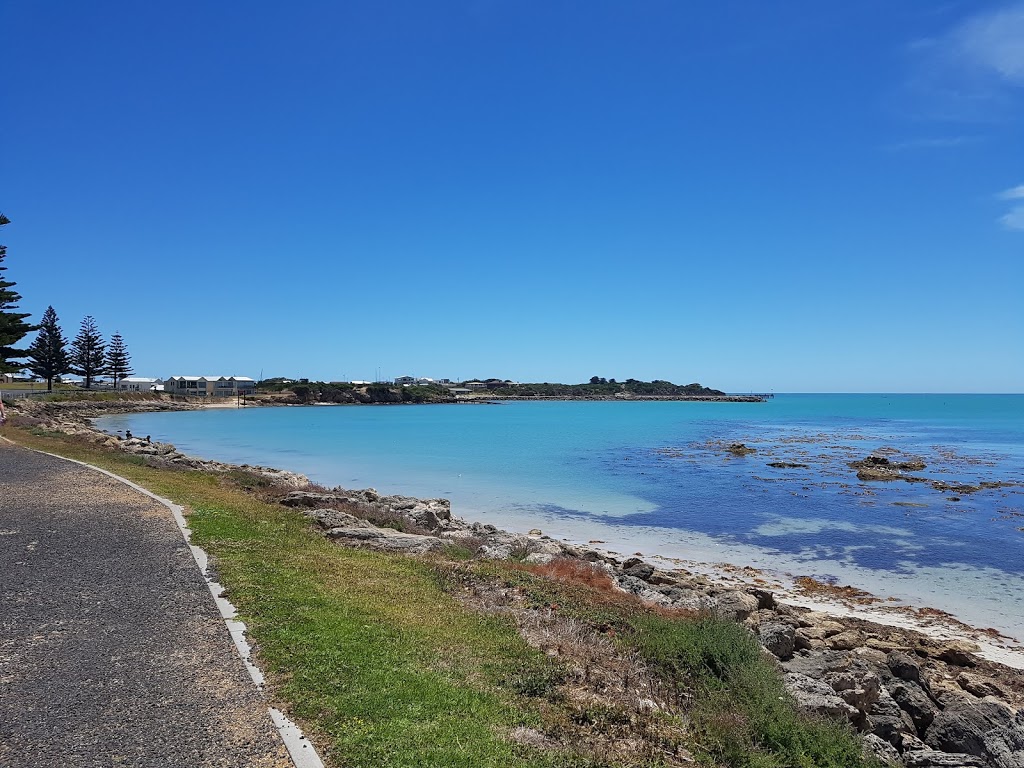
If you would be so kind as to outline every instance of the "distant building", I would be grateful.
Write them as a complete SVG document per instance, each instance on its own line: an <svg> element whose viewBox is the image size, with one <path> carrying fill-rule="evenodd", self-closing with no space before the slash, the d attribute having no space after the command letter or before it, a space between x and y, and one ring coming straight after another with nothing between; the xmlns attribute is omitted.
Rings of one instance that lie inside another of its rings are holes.
<svg viewBox="0 0 1024 768"><path fill-rule="evenodd" d="M426 385L432 385L436 383L434 379L427 377L400 376L396 378L393 383L397 386Z"/></svg>
<svg viewBox="0 0 1024 768"><path fill-rule="evenodd" d="M163 381L157 378L137 377L128 377L117 380L117 391L146 392L163 390Z"/></svg>
<svg viewBox="0 0 1024 768"><path fill-rule="evenodd" d="M489 387L486 383L478 381L470 381L464 383L463 387L470 390L479 390L486 389Z"/></svg>
<svg viewBox="0 0 1024 768"><path fill-rule="evenodd" d="M250 377L222 376L172 376L165 380L164 385L165 391L171 394L196 397L230 397L255 393L255 381Z"/></svg>
<svg viewBox="0 0 1024 768"><path fill-rule="evenodd" d="M5 383L9 384L14 383L25 383L36 382L36 378L24 372L19 373L6 373L0 374L0 383Z"/></svg>
<svg viewBox="0 0 1024 768"><path fill-rule="evenodd" d="M397 386L409 386L414 385L427 386L448 383L447 379L436 380L426 377L401 376L394 379L393 383Z"/></svg>

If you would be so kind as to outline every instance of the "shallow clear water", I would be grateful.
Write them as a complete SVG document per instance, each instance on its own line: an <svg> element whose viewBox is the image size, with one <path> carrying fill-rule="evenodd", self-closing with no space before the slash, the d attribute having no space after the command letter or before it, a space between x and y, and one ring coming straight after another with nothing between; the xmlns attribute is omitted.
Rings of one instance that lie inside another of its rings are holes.
<svg viewBox="0 0 1024 768"><path fill-rule="evenodd" d="M582 541L599 540L620 551L746 564L856 585L914 603L950 610L970 621L1024 636L1024 395L782 395L762 404L663 402L552 402L384 407L253 408L128 415L101 419L100 426L174 443L183 452L239 463L263 464L299 471L324 484L376 488L384 492L452 498L454 513L513 529L543 528L546 533ZM936 490L928 483L861 483L847 463L880 450L923 459L928 467L915 475L949 483L1014 482L1022 485L957 494ZM735 458L718 445L741 441L758 452ZM775 460L807 464L807 468L782 469L766 466Z"/></svg>

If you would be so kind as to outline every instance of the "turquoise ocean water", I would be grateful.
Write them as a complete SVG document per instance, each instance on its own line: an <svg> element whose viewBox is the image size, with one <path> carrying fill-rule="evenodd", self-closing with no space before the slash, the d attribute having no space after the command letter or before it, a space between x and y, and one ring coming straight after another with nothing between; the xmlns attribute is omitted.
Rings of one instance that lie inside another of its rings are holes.
<svg viewBox="0 0 1024 768"><path fill-rule="evenodd" d="M322 484L376 488L381 492L451 498L455 514L516 530L538 527L555 536L583 542L597 540L614 551L747 565L854 585L913 604L947 609L969 622L1024 637L1024 395L781 395L761 404L665 402L507 402L495 405L261 408L125 415L100 419L99 426L171 442L186 453L238 463L264 464L302 472ZM875 452L925 460L927 469L913 474L951 484L989 482L1019 483L969 494L938 490L929 483L863 483L846 464ZM757 452L738 459L720 448L741 441ZM778 461L806 464L805 468L773 468Z"/></svg>

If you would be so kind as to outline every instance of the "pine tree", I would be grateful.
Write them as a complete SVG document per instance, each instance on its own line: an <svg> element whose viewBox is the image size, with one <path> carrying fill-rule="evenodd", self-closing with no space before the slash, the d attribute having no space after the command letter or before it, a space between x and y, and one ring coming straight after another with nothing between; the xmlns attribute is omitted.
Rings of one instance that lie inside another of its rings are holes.
<svg viewBox="0 0 1024 768"><path fill-rule="evenodd" d="M128 353L122 337L119 332L115 332L111 338L106 355L106 373L112 376L115 390L119 380L134 373L130 366L131 357Z"/></svg>
<svg viewBox="0 0 1024 768"><path fill-rule="evenodd" d="M82 321L79 332L71 346L71 370L84 378L85 389L90 389L94 378L104 373L105 367L105 344L93 317L87 315Z"/></svg>
<svg viewBox="0 0 1024 768"><path fill-rule="evenodd" d="M14 363L14 359L26 357L27 351L14 346L25 336L37 328L23 321L31 314L8 311L17 309L21 296L15 291L11 290L16 283L4 280L0 275L0 373L14 373L22 369L23 365ZM0 273L8 269L1 264L6 256L6 246L0 245ZM9 219L0 212L0 227L9 223Z"/></svg>
<svg viewBox="0 0 1024 768"><path fill-rule="evenodd" d="M48 389L52 390L53 379L70 371L71 363L67 350L67 341L58 323L58 317L51 305L44 312L37 337L27 351L29 359L28 369L35 375L46 379Z"/></svg>

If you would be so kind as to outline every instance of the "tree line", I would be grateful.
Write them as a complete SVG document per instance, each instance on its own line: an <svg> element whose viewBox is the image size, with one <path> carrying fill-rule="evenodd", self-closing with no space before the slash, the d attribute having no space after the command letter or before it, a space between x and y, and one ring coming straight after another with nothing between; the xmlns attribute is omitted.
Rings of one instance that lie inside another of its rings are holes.
<svg viewBox="0 0 1024 768"><path fill-rule="evenodd" d="M78 334L69 344L60 326L58 316L51 305L46 309L39 325L33 325L25 321L31 313L16 312L21 295L13 289L16 283L4 279L6 246L0 244L0 373L15 373L26 368L35 375L46 380L48 389L52 389L53 381L68 373L82 375L85 388L90 389L95 379L101 376L113 377L115 389L120 380L132 374L131 359L123 338L118 331L106 343L93 317L88 315L83 319ZM16 347L28 334L38 330L36 338L28 348ZM0 227L9 223L9 219L0 212Z"/></svg>
<svg viewBox="0 0 1024 768"><path fill-rule="evenodd" d="M678 385L666 380L643 381L631 378L619 383L613 378L609 379L596 376L590 379L589 383L573 384L549 383L520 383L517 387L499 388L490 391L495 395L504 395L524 397L540 396L549 397L610 397L622 394L641 396L677 397L702 396L722 396L725 392L707 387L697 383Z"/></svg>

